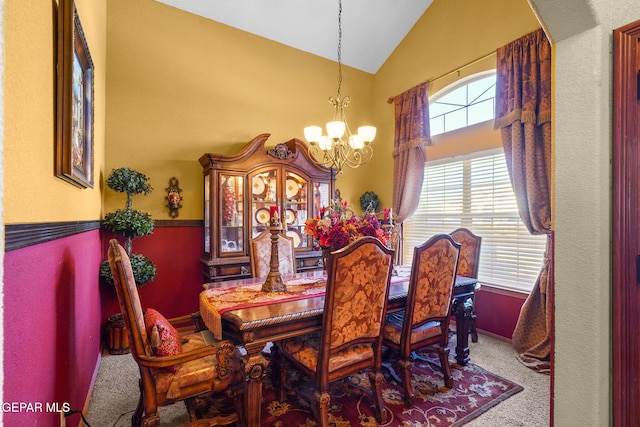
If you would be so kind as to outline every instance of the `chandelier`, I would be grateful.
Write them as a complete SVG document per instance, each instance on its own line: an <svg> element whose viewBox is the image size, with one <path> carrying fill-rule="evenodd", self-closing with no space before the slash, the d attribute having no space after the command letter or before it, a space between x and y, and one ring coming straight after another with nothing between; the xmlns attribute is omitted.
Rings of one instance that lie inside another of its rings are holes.
<svg viewBox="0 0 640 427"><path fill-rule="evenodd" d="M329 97L329 102L334 108L334 119L326 124L327 135L322 135L323 129L319 126L309 126L304 128L305 138L310 145L309 151L318 162L327 167L336 169L337 173L342 173L345 166L353 168L357 168L371 159L373 152L371 144L376 134L376 128L372 126L359 126L357 134L352 134L347 123L345 109L351 101L349 96L342 97L341 87L342 81L341 47L342 33L342 0L339 0L338 25L338 45L337 50L338 72L338 84L337 95Z"/></svg>

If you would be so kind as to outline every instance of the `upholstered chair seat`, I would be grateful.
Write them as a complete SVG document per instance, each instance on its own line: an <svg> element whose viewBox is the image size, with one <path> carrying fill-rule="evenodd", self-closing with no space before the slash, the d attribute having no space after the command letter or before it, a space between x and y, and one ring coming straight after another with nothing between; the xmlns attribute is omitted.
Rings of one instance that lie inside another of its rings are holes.
<svg viewBox="0 0 640 427"><path fill-rule="evenodd" d="M384 331L385 339L400 345L402 334L402 328L404 320L404 310L402 311L387 315ZM410 343L413 344L439 335L442 327L441 322L437 321L432 321L411 330L411 336Z"/></svg>
<svg viewBox="0 0 640 427"><path fill-rule="evenodd" d="M317 369L320 344L320 333L315 333L293 338L278 342L281 350L288 353L291 357L310 370L314 371ZM361 344L356 344L332 355L329 359L328 368L329 372L333 372L339 369L361 361L369 363L373 362L374 353L371 345Z"/></svg>
<svg viewBox="0 0 640 427"><path fill-rule="evenodd" d="M240 367L235 360L236 348L232 345L227 345L226 349L221 353L192 360L178 365L176 374L168 370L160 369L154 370L154 375L157 393L165 393L167 398L172 399L180 396L180 390L202 383L210 383L215 384L224 380L231 374L238 374ZM181 335L182 341L182 352L184 353L206 347L205 341L201 333L189 333L191 334ZM220 358L224 353L227 360L224 361L226 366L221 365Z"/></svg>

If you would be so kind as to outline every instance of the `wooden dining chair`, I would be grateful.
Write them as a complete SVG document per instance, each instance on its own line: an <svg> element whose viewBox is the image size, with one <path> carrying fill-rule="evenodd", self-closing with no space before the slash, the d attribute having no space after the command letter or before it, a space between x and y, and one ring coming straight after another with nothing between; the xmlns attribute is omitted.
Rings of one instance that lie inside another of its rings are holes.
<svg viewBox="0 0 640 427"><path fill-rule="evenodd" d="M368 368L371 388L365 391L373 398L378 423L386 422L388 413L381 394L382 375L381 371L382 327L385 317L394 252L374 237L364 237L328 255L327 284L321 331L279 341L275 355L276 369L280 371L280 399L284 401L288 366L292 365L314 381L316 389L312 397L306 395L319 426L328 427L328 408L330 403L329 384Z"/></svg>
<svg viewBox="0 0 640 427"><path fill-rule="evenodd" d="M449 234L455 241L461 245L460 252L460 256L458 264L458 275L474 278L478 279L478 273L481 243L482 237L475 234L466 228L458 228ZM475 309L473 309L469 320L469 333L473 342L478 342L478 336L475 324L476 316Z"/></svg>
<svg viewBox="0 0 640 427"><path fill-rule="evenodd" d="M251 272L253 277L266 277L270 271L270 262L272 245L271 238L271 233L268 231L264 231L250 241L250 250ZM288 275L295 274L296 270L296 263L294 245L293 239L282 234L278 234L278 246L279 268L281 275Z"/></svg>
<svg viewBox="0 0 640 427"><path fill-rule="evenodd" d="M448 234L438 234L419 246L415 247L405 309L398 312L387 314L383 334L384 338L383 343L386 347L399 353L399 362L405 403L413 407L415 396L411 381L412 358L426 360L417 355L416 350L436 345L446 388L451 388L453 384L449 363L448 334L448 326L460 247Z"/></svg>
<svg viewBox="0 0 640 427"><path fill-rule="evenodd" d="M197 326L202 324L199 313L168 319L155 310L150 308L143 312L128 255L116 239L111 239L108 251L108 257L123 319L128 334L131 353L139 368L140 399L132 418L132 426L160 426L158 407L183 400L187 406L191 421L195 421L194 397L215 393L230 392L235 404L235 413L208 419L208 425L225 425L241 422L243 415L242 397L244 370L242 359L233 343L226 340L206 345L208 334Z"/></svg>

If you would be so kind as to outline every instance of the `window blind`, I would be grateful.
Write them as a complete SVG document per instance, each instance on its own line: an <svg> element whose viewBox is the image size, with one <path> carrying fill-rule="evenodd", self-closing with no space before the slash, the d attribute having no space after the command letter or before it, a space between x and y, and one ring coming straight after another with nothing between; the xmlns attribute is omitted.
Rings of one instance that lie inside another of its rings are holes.
<svg viewBox="0 0 640 427"><path fill-rule="evenodd" d="M520 218L516 201L509 178L503 151L500 149L475 153L471 156L425 163L425 177L417 210L404 224L403 264L411 264L414 248L436 233L448 233L459 227L466 227L482 238L479 272L479 281L507 289L530 291L541 269L547 236L531 235Z"/></svg>

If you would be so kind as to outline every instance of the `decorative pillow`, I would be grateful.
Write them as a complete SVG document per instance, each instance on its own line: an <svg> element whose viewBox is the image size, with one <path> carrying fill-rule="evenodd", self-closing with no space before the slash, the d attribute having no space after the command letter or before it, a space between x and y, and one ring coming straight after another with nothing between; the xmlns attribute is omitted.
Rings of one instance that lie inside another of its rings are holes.
<svg viewBox="0 0 640 427"><path fill-rule="evenodd" d="M178 354L182 352L182 346L181 339L177 331L164 316L154 309L148 308L144 316L145 326L152 351L157 356L169 356ZM167 368L168 371L175 373L179 370L179 365L175 365Z"/></svg>

